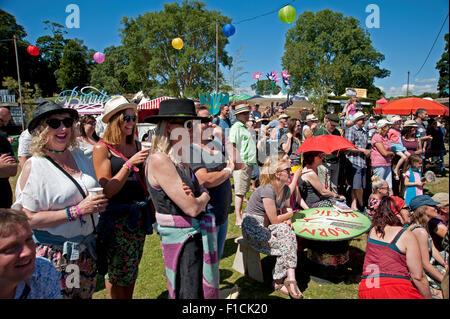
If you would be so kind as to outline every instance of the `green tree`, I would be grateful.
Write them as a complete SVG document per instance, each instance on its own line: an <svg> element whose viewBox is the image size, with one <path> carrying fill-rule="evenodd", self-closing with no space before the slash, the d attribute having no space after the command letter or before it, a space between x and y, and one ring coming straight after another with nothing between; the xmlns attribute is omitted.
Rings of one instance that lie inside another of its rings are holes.
<svg viewBox="0 0 450 319"><path fill-rule="evenodd" d="M260 80L255 83L251 84L251 89L255 91L255 93L259 95L263 95L278 94L281 90L281 88L268 79L263 79L265 80Z"/></svg>
<svg viewBox="0 0 450 319"><path fill-rule="evenodd" d="M82 87L88 84L89 82L90 73L88 61L91 59L88 53L87 47L83 45L83 41L76 39L70 39L64 47L59 69L56 72L57 81L58 87L62 90L67 89L71 89L75 87Z"/></svg>
<svg viewBox="0 0 450 319"><path fill-rule="evenodd" d="M444 52L441 57L441 59L437 62L436 67L437 70L439 70L439 75L440 75L438 83L438 89L440 98L441 97L445 97L449 94L445 92L449 89L449 33L447 33L444 37L445 41L445 45Z"/></svg>
<svg viewBox="0 0 450 319"><path fill-rule="evenodd" d="M136 92L140 89L138 84L134 83L129 80L128 72L130 64L126 49L124 50L123 46L112 46L104 49L105 61L92 67L91 72L90 84L93 86L104 90L110 94L123 94L126 92Z"/></svg>
<svg viewBox="0 0 450 319"><path fill-rule="evenodd" d="M346 87L357 87L375 91L373 83L375 78L383 78L389 76L390 71L380 68L379 64L384 60L384 55L376 51L371 42L369 33L362 28L359 21L352 17L345 17L340 13L325 9L315 13L308 11L303 12L298 18L295 25L286 32L285 50L282 60L283 67L288 70L291 75L291 91L305 93L313 97L313 99L321 103L325 100L324 95L331 91L338 95L343 94ZM324 105L315 105L317 109L321 109Z"/></svg>
<svg viewBox="0 0 450 319"><path fill-rule="evenodd" d="M216 25L218 20L220 31L224 24L230 23L231 20L217 11L205 9L205 4L201 2L183 0L181 4L176 3L164 4L164 10L159 12L149 12L134 18L124 17L122 21L121 37L124 48L128 50L129 61L128 74L130 82L139 83L143 92L150 96L168 95L178 97L198 97L199 93L211 92L215 89ZM224 49L229 40L219 31L218 47L219 63L223 66L230 66L232 60ZM181 37L185 46L180 50L174 49L171 44L172 39ZM223 84L223 76L220 71L219 78L219 85Z"/></svg>

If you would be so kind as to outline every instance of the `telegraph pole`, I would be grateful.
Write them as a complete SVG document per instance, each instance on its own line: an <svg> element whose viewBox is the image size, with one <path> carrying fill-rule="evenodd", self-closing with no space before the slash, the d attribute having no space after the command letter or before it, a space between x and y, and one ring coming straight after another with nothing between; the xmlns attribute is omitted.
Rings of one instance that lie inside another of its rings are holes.
<svg viewBox="0 0 450 319"><path fill-rule="evenodd" d="M17 51L16 41L16 37L14 34L13 36L15 51L16 59L17 73L19 89L19 96L21 113L22 129L23 130L24 130L24 126L23 111L23 105L21 91L21 84L19 68L18 56Z"/></svg>
<svg viewBox="0 0 450 319"><path fill-rule="evenodd" d="M216 70L215 85L215 89L217 95L218 93L218 20L216 20Z"/></svg>
<svg viewBox="0 0 450 319"><path fill-rule="evenodd" d="M406 93L406 97L408 97L409 91L409 79L410 71L408 71L407 84Z"/></svg>

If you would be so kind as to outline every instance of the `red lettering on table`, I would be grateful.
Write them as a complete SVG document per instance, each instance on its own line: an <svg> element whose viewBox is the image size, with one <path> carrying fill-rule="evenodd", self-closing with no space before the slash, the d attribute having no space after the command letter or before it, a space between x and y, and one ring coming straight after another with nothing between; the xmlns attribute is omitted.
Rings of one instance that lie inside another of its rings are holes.
<svg viewBox="0 0 450 319"><path fill-rule="evenodd" d="M321 228L319 228L317 229L321 231L320 236L324 237L328 237L326 230Z"/></svg>
<svg viewBox="0 0 450 319"><path fill-rule="evenodd" d="M336 236L336 237L340 235L338 233L335 229L329 228L328 227L328 232L332 235Z"/></svg>
<svg viewBox="0 0 450 319"><path fill-rule="evenodd" d="M334 228L338 231L340 231L346 235L349 235L349 232L344 229L338 227Z"/></svg>
<svg viewBox="0 0 450 319"><path fill-rule="evenodd" d="M312 230L312 232L308 229L306 228L299 232L300 234L306 231L307 232L311 234L313 237L315 234L315 229Z"/></svg>

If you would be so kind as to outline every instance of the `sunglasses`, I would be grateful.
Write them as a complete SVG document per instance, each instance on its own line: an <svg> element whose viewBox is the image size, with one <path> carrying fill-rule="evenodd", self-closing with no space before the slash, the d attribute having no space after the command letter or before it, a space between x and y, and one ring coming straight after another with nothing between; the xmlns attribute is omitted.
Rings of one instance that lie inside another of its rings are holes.
<svg viewBox="0 0 450 319"><path fill-rule="evenodd" d="M128 123L132 121L132 122L136 122L137 118L137 116L135 115L131 116L127 114L123 114L123 120Z"/></svg>
<svg viewBox="0 0 450 319"><path fill-rule="evenodd" d="M67 117L69 118L59 119L55 118L49 119L46 120L47 125L53 129L57 129L61 126L61 122L66 128L70 128L72 127L75 120L73 118Z"/></svg>

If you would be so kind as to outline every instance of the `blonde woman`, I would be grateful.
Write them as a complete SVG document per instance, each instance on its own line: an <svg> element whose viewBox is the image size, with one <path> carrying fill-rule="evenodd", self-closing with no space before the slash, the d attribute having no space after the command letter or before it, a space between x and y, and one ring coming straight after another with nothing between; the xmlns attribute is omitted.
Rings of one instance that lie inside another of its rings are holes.
<svg viewBox="0 0 450 319"><path fill-rule="evenodd" d="M369 216L372 217L375 213L376 210L380 203L383 198L389 196L389 186L387 182L379 177L375 175L371 177L372 187L372 195L371 193L368 199L368 209L367 211Z"/></svg>
<svg viewBox="0 0 450 319"><path fill-rule="evenodd" d="M161 237L162 249L169 294L171 299L219 299L219 275L216 226L214 214L205 211L210 198L208 191L200 185L194 173L189 165L189 150L193 137L193 120L204 122L211 121L206 117L200 117L196 115L194 102L187 99L172 99L161 102L158 115L146 118L145 122L156 123L157 127L152 139L151 154L148 159L146 177L151 197L156 210L156 220L158 224L158 232Z"/></svg>
<svg viewBox="0 0 450 319"><path fill-rule="evenodd" d="M414 234L419 244L423 267L430 285L431 291L434 298L442 298L441 284L445 273L448 268L448 266L437 249L436 248L428 231L428 223L431 218L436 218L438 214L435 206L440 204L427 195L420 195L413 198L410 203L410 207L413 212L410 218L411 223L408 229ZM432 264L432 256L435 260L436 264Z"/></svg>
<svg viewBox="0 0 450 319"><path fill-rule="evenodd" d="M292 297L298 299L302 298L302 293L298 287L295 275L295 270L297 266L297 245L296 236L292 229L291 219L293 215L293 211L290 206L290 196L291 192L287 184L290 179L291 168L289 159L283 158L284 154L269 157L263 165L260 175L261 186L256 189L250 198L243 216L242 229L243 236L249 243L251 247L260 252L270 255L277 256L277 259L273 273L273 283L275 290Z"/></svg>
<svg viewBox="0 0 450 319"><path fill-rule="evenodd" d="M98 186L92 162L76 147L76 135L74 122L78 119L77 111L72 109L66 109L51 101L44 100L37 107L29 124L28 129L32 136L31 149L32 157L26 161L16 186L16 201L12 207L26 213L29 218L35 241L37 245L36 254L51 261L60 275L61 294L63 299L76 298L91 299L96 286L95 235L94 237L95 226L98 220L96 213L105 209L107 201L104 195L86 196L89 188ZM79 270L79 286L69 285L74 268Z"/></svg>
<svg viewBox="0 0 450 319"><path fill-rule="evenodd" d="M99 235L98 246L99 255L98 262L100 274L105 275L105 285L110 297L114 299L132 299L138 268L142 256L146 234L152 234L152 211L147 199L147 192L144 180L144 162L148 155L148 150L140 150L140 144L134 140L137 120L136 112L137 106L121 96L112 97L105 105L102 121L108 124L103 135L103 139L94 146L93 159L95 170L99 183L103 188L103 192L109 200L109 204L105 211L101 213L98 230Z"/></svg>

